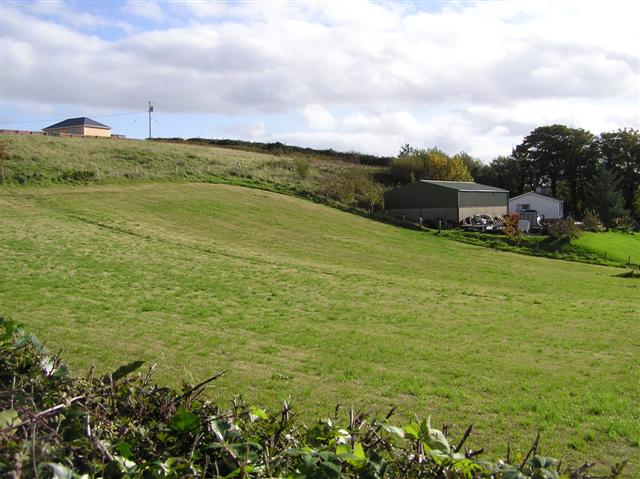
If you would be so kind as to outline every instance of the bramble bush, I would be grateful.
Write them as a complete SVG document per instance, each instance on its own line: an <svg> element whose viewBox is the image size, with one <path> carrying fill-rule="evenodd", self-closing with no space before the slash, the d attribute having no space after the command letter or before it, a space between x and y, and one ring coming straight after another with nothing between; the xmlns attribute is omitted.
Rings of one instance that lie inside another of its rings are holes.
<svg viewBox="0 0 640 479"><path fill-rule="evenodd" d="M561 240L570 241L576 239L582 234L580 229L570 217L565 219L561 219L555 222L548 224L547 229L548 232L551 237L557 240Z"/></svg>
<svg viewBox="0 0 640 479"><path fill-rule="evenodd" d="M603 225L601 220L598 214L593 210L587 210L584 214L582 219L583 227L586 231L597 232L603 230Z"/></svg>
<svg viewBox="0 0 640 479"><path fill-rule="evenodd" d="M383 193L383 187L378 183L372 179L371 175L363 171L352 169L343 169L337 171L334 175L330 176L322 187L320 193L327 198L338 201L351 206L368 210L372 212L383 207L384 200Z"/></svg>
<svg viewBox="0 0 640 479"><path fill-rule="evenodd" d="M219 373L196 385L185 384L180 390L159 386L151 381L153 367L140 373L142 362L136 361L105 375L96 375L92 369L83 377L71 376L58 355L51 356L34 336L26 333L13 322L0 318L0 476L32 478L167 478L190 477L243 478L387 478L398 477L436 479L512 478L517 479L588 479L592 465L588 464L573 470L561 469L559 461L538 455L538 438L524 457L492 462L477 459L482 450L466 448L471 426L457 442L452 442L445 427L442 431L432 428L429 420L417 419L400 427L391 422L392 411L385 417L379 418L351 411L341 420L337 408L333 418L321 419L309 425L299 422L289 402L285 402L280 410L272 412L249 405L237 397L226 411L202 397L203 388L224 373ZM603 478L619 477L626 463L614 465L609 473L596 476Z"/></svg>

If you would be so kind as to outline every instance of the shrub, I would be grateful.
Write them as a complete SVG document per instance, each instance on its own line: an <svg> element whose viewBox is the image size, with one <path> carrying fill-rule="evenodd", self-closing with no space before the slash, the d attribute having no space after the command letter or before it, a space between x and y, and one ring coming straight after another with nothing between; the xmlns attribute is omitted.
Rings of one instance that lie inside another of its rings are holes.
<svg viewBox="0 0 640 479"><path fill-rule="evenodd" d="M582 221L584 230L595 232L603 230L603 225L598 214L593 210L588 210L584 213Z"/></svg>
<svg viewBox="0 0 640 479"><path fill-rule="evenodd" d="M327 197L349 205L367 209L371 211L382 208L384 202L383 193L384 189L379 183L375 182L367 172L354 168L348 168L340 171L326 182L321 189L321 193Z"/></svg>
<svg viewBox="0 0 640 479"><path fill-rule="evenodd" d="M203 388L224 373L219 373L194 386L186 384L180 391L158 386L150 382L151 372L132 374L143 365L138 360L101 377L91 372L84 378L71 377L58 356L51 357L33 335L25 334L15 323L0 319L0 477L115 478L243 477L248 478L286 477L293 478L365 478L420 477L425 479L534 478L559 478L560 461L538 455L538 437L525 457L493 463L476 459L482 450L465 448L471 426L458 441L452 443L445 428L441 431L432 427L429 419L413 421L399 428L390 421L393 410L385 417L378 418L352 411L342 420L337 411L332 418L321 419L307 426L298 421L288 402L273 414L235 398L229 411L224 411L202 397ZM574 479L588 479L592 463L569 472ZM618 477L625 466L624 462L613 467L610 474L597 476L603 478Z"/></svg>
<svg viewBox="0 0 640 479"><path fill-rule="evenodd" d="M576 239L580 236L581 232L579 228L571 218L561 219L556 222L548 224L547 229L550 236L555 239L560 240L570 241Z"/></svg>
<svg viewBox="0 0 640 479"><path fill-rule="evenodd" d="M517 213L512 215L506 215L504 218L503 228L502 230L509 240L518 245L522 242L522 232L519 230L518 225L520 217Z"/></svg>
<svg viewBox="0 0 640 479"><path fill-rule="evenodd" d="M635 221L630 216L626 215L615 219L614 227L619 230L630 233L633 233L637 226Z"/></svg>
<svg viewBox="0 0 640 479"><path fill-rule="evenodd" d="M310 169L311 164L308 159L302 158L295 158L293 161L294 168L298 176L303 179L307 177Z"/></svg>

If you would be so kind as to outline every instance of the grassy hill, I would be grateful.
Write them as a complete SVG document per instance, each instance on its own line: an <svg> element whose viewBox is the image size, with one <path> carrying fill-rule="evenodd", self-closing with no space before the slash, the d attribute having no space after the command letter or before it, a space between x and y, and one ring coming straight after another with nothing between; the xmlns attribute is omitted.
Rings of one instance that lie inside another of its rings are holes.
<svg viewBox="0 0 640 479"><path fill-rule="evenodd" d="M225 148L210 144L177 143L161 141L124 140L87 138L69 138L0 134L0 139L6 146L8 157L5 167L6 181L10 184L46 184L84 182L115 182L135 179L144 180L197 179L218 177L243 179L258 184L275 186L320 194L326 184L351 172L356 172L366 177L384 172L384 167L367 165L348 160L349 155L322 151L314 155L309 151L304 152L284 150L271 154L244 150L234 145Z"/></svg>
<svg viewBox="0 0 640 479"><path fill-rule="evenodd" d="M573 242L574 245L589 252L623 263L629 262L633 264L640 265L640 234L636 234L621 232L610 231L597 233L589 232L584 232L578 239Z"/></svg>
<svg viewBox="0 0 640 479"><path fill-rule="evenodd" d="M640 370L637 365L640 336L640 282L618 277L619 269L516 255L458 243L429 234L395 228L289 196L231 186L196 183L133 183L108 185L7 188L0 189L2 277L0 297L4 313L25 324L48 342L49 349L62 348L77 372L93 364L103 372L134 358L157 363L161 380L177 377L202 378L222 368L230 371L209 392L221 401L241 392L248 400L273 406L289 395L311 415L329 414L336 402L378 411L399 404L401 414L431 414L436 425L446 419L459 435L470 422L476 427L478 440L504 452L506 440L522 451L540 428L544 450L576 461L640 457ZM272 161L259 155L255 162Z"/></svg>

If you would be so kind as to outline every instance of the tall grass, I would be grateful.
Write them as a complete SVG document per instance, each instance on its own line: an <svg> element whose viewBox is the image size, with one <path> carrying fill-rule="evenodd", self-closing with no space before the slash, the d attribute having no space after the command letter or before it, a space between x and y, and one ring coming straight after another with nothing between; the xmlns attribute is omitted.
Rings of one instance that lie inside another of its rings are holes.
<svg viewBox="0 0 640 479"><path fill-rule="evenodd" d="M368 178L384 168L351 163L325 156L301 158L297 156L276 155L211 146L130 140L83 138L61 138L41 136L24 136L5 134L0 137L7 149L5 168L6 183L19 185L38 184L104 182L114 182L133 179L158 180L183 179L206 179L212 177L239 178L317 193L321 192L325 185L341 177L347 171L357 171Z"/></svg>

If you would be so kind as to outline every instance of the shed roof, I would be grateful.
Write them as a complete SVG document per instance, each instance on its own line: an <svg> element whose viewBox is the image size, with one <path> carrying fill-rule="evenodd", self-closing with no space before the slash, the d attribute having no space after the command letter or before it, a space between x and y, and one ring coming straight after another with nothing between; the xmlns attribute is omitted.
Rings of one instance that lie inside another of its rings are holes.
<svg viewBox="0 0 640 479"><path fill-rule="evenodd" d="M47 127L42 129L45 130L70 127L83 126L98 128L107 129L112 129L110 127L87 117L80 117L76 118L71 118Z"/></svg>
<svg viewBox="0 0 640 479"><path fill-rule="evenodd" d="M563 203L563 200L549 196L540 194L532 191L531 192L527 192L517 196L510 198L509 201L515 200L525 196L534 195L541 198L561 203Z"/></svg>
<svg viewBox="0 0 640 479"><path fill-rule="evenodd" d="M473 182L452 181L436 180L419 180L422 182L428 183L460 191L488 192L504 192L508 193L508 190L506 190L495 187L484 185Z"/></svg>

